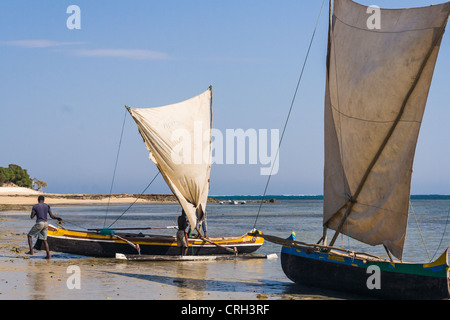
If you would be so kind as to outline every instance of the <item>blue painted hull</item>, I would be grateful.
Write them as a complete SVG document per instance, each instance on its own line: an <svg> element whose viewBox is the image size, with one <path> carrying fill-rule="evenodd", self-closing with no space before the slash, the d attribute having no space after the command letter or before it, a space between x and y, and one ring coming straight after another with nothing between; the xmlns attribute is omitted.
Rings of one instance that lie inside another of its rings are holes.
<svg viewBox="0 0 450 320"><path fill-rule="evenodd" d="M447 263L415 264L406 264L402 263L392 264L388 262L372 262L361 259L357 259L309 250L301 250L291 247L282 247L281 256L282 268L287 277L295 283L345 292L385 299L449 299L450 293ZM376 266L379 273L379 288L373 288L374 267L369 269L370 266ZM439 259L444 260L444 255Z"/></svg>

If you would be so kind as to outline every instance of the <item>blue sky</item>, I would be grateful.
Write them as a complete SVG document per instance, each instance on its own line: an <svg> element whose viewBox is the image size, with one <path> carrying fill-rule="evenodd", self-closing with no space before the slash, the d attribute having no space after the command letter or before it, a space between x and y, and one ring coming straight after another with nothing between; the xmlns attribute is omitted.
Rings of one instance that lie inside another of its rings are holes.
<svg viewBox="0 0 450 320"><path fill-rule="evenodd" d="M179 102L202 92L213 84L214 128L224 131L228 129L279 129L283 127L310 39L322 1L281 0L177 1L136 0L132 1L10 1L0 0L0 7L0 167L14 163L26 168L31 176L48 182L47 193L109 193L126 104L132 107L151 107ZM267 194L321 194L323 174L323 110L328 6L326 2L280 153L279 172L272 177ZM443 39L416 152L411 193L450 193L450 172L448 75L450 71L450 40L447 33ZM113 193L139 193L157 172L131 118L127 115ZM268 177L259 175L261 165L217 165L212 166L210 194L262 194ZM359 1L363 4L389 7L420 6L438 3L433 1ZM74 4L81 8L81 30L69 30L66 25L68 6ZM158 178L147 193L170 193L162 178Z"/></svg>

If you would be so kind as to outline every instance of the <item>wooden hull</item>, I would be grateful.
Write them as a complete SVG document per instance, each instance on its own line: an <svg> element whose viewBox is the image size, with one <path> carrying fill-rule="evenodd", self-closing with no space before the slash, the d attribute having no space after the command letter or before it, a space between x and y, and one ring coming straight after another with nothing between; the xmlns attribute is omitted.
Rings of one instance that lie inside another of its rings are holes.
<svg viewBox="0 0 450 320"><path fill-rule="evenodd" d="M62 229L51 226L49 226L47 240L50 251L97 257L115 257L115 253L132 254L137 254L136 249L128 243L113 235L102 235L95 232L84 232ZM239 237L213 237L208 239L221 246L222 248L206 242L200 239L188 239L188 255L206 255L225 254L230 253L222 247L234 249L239 253L250 253L255 251L263 245L264 239L257 237L246 235ZM141 255L179 255L180 251L175 236L153 235L140 236L136 234L125 233L121 234L116 234L135 245L139 245ZM44 249L42 242L38 240L34 248L40 251Z"/></svg>
<svg viewBox="0 0 450 320"><path fill-rule="evenodd" d="M448 255L448 249L434 262L427 264L395 263L366 260L339 254L333 254L312 250L302 250L292 247L282 247L281 256L282 269L288 278L296 283L305 285L325 288L345 292L352 293L384 299L448 299L450 294ZM368 289L375 281L375 272L379 272L379 288Z"/></svg>

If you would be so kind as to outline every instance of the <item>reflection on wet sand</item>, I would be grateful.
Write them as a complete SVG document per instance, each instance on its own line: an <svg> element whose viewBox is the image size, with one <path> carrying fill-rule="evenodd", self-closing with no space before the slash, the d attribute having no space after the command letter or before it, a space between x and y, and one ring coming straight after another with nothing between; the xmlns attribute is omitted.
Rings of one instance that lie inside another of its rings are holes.
<svg viewBox="0 0 450 320"><path fill-rule="evenodd" d="M190 300L204 300L210 298L211 294L222 296L227 296L232 299L244 299L248 298L248 293L254 295L254 297L275 295L282 299L346 299L350 296L331 291L303 286L299 286L289 282L266 279L247 278L241 275L255 270L255 267L263 267L265 262L257 261L246 261L245 263L239 262L226 262L228 272L221 275L217 270L224 271L223 263L200 262L193 264L188 264L184 262L178 262L164 268L164 275L157 272L158 270L148 266L143 273L108 271L104 272L117 276L124 277L148 281L160 288L167 286L175 289L176 296L169 299ZM229 274L230 267L240 275L229 279L223 279L223 275Z"/></svg>

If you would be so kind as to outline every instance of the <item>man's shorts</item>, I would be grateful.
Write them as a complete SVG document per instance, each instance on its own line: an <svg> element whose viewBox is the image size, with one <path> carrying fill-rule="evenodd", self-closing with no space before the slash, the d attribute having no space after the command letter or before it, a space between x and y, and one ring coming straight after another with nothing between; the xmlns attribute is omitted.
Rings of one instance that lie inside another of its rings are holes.
<svg viewBox="0 0 450 320"><path fill-rule="evenodd" d="M182 230L178 230L176 235L177 241L177 246L180 247L188 247L187 238L186 236L186 232Z"/></svg>
<svg viewBox="0 0 450 320"><path fill-rule="evenodd" d="M36 223L31 229L28 234L28 236L34 237L38 237L38 239L45 240L47 239L48 223L48 222L41 221L41 222Z"/></svg>

